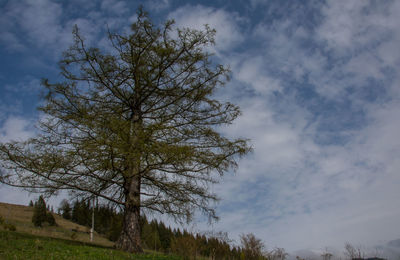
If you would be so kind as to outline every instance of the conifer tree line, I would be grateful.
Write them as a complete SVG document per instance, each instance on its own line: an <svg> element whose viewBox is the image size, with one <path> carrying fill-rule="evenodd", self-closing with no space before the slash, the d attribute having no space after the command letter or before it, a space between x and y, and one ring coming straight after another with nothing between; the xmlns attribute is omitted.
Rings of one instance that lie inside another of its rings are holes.
<svg viewBox="0 0 400 260"><path fill-rule="evenodd" d="M150 220L144 215L141 215L140 222L142 243L144 248L159 251L166 253L173 253L182 256L186 259L194 259L197 257L209 257L212 259L247 259L245 250L239 247L231 246L226 234L224 239L222 235L193 234L184 229L183 230L169 227L162 222L154 219ZM122 228L123 214L112 207L105 205L97 205L94 210L95 214L94 228L96 232L106 235L109 240L116 242ZM58 213L64 218L72 221L78 224L91 227L92 215L93 208L91 203L82 199L83 200L77 200L71 204L66 200L62 200Z"/></svg>

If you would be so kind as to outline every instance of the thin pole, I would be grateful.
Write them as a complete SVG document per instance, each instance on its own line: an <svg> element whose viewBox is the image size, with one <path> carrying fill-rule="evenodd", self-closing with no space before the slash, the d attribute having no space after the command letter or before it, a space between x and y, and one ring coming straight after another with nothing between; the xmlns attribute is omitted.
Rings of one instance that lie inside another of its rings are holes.
<svg viewBox="0 0 400 260"><path fill-rule="evenodd" d="M92 206L93 210L92 211L92 226L90 232L90 241L93 242L94 225L94 217L95 203L95 199L93 196Z"/></svg>

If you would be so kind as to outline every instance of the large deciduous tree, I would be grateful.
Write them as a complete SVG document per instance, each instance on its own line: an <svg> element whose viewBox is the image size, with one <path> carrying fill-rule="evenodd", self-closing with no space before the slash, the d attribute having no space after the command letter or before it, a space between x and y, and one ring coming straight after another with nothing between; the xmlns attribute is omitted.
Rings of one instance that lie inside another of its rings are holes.
<svg viewBox="0 0 400 260"><path fill-rule="evenodd" d="M194 210L199 209L212 219L217 217L211 202L218 198L208 190L209 184L218 181L221 174L237 165L237 158L247 153L250 149L246 139L232 139L222 135L217 128L231 123L241 113L235 104L218 101L213 93L228 80L229 71L223 66L214 64L207 47L213 44L215 32L206 26L203 31L187 29L174 29L172 20L158 27L153 24L146 13L139 9L137 21L131 25L131 34L108 33L110 47L103 49L88 47L77 27L73 30L74 43L63 55L60 66L64 82L52 83L43 79L43 85L46 89L45 101L38 109L44 113L38 124L40 134L25 142L12 142L0 144L0 165L3 169L0 181L10 185L53 194L60 190L68 190L75 196L86 198L97 196L122 207L124 211L123 228L117 243L119 249L134 252L141 252L139 217L141 208L169 214L179 220L190 220Z"/></svg>

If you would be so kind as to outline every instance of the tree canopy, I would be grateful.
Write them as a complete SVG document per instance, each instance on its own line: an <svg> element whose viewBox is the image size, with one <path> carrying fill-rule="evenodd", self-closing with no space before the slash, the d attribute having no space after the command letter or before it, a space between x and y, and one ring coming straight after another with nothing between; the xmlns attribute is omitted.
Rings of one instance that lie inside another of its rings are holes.
<svg viewBox="0 0 400 260"><path fill-rule="evenodd" d="M119 249L141 252L139 222L140 210L145 209L168 214L179 220L190 220L194 211L199 209L212 219L217 217L211 203L218 199L208 188L210 183L218 182L221 174L237 166L237 158L250 152L247 139L231 139L219 133L217 127L232 123L240 114L239 107L229 102L221 102L215 98L215 91L226 83L229 77L229 70L221 65L217 65L211 60L212 54L207 51L208 46L214 44L215 31L206 26L203 31L188 29L175 29L171 20L160 26L154 25L145 12L139 9L136 23L132 24L130 34L108 32L110 47L102 49L88 46L76 26L73 31L74 43L63 55L60 65L61 74L65 81L53 83L44 78L43 85L46 90L45 100L39 108L43 115L38 123L39 135L24 142L0 143L0 165L3 170L0 179L5 184L53 194L61 190L69 190L72 195L82 198L98 197L120 206L124 211L123 230L117 244Z"/></svg>

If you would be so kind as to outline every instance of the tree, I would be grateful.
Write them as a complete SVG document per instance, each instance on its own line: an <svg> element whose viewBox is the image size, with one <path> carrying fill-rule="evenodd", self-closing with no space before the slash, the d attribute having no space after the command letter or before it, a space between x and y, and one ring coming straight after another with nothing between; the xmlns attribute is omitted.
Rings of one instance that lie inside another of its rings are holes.
<svg viewBox="0 0 400 260"><path fill-rule="evenodd" d="M229 138L218 132L217 127L229 125L241 114L238 106L217 100L214 94L228 80L229 70L221 65L215 65L206 49L214 40L215 31L206 26L203 31L187 29L173 29L173 21L168 21L160 27L153 24L145 12L139 8L136 22L132 24L130 35L108 32L111 48L104 50L87 46L77 27L73 31L74 43L64 54L60 64L61 74L66 81L51 84L48 80L42 80L48 94L39 109L44 114L38 124L40 135L25 142L9 142L0 145L0 165L4 170L0 181L13 186L43 191L50 195L60 190L71 190L71 195L86 199L96 196L120 206L124 212L122 232L116 244L117 248L132 252L142 252L139 221L141 208L167 214L179 221L190 220L196 208L212 219L217 219L216 213L211 203L217 199L216 195L210 192L209 184L217 182L223 173L237 166L237 159L250 151L247 140Z"/></svg>
<svg viewBox="0 0 400 260"><path fill-rule="evenodd" d="M89 202L85 202L84 200L76 200L74 203L72 210L71 220L76 223L81 224L79 225L91 226L91 211L90 207Z"/></svg>
<svg viewBox="0 0 400 260"><path fill-rule="evenodd" d="M71 219L71 213L72 209L69 203L66 199L63 199L60 204L60 206L59 210L63 218L68 219L68 220Z"/></svg>
<svg viewBox="0 0 400 260"><path fill-rule="evenodd" d="M289 255L284 248L281 248L277 247L271 251L267 253L268 255L268 259L273 260L284 260Z"/></svg>
<svg viewBox="0 0 400 260"><path fill-rule="evenodd" d="M245 259L253 260L264 259L263 255L263 251L265 248L265 246L262 240L255 237L255 235L251 233L247 234L242 234L240 237L242 249L245 257Z"/></svg>
<svg viewBox="0 0 400 260"><path fill-rule="evenodd" d="M168 252L168 251L170 247L172 235L170 231L165 225L163 222L159 222L158 229L159 236L160 240L161 246L162 247L164 252Z"/></svg>
<svg viewBox="0 0 400 260"><path fill-rule="evenodd" d="M46 205L44 200L42 196L40 196L37 201L34 205L34 212L32 218L32 223L37 227L41 227L43 222L45 222L47 217L46 209Z"/></svg>
<svg viewBox="0 0 400 260"><path fill-rule="evenodd" d="M46 217L46 223L47 221L50 226L55 226L56 224L55 219L51 212L47 212Z"/></svg>
<svg viewBox="0 0 400 260"><path fill-rule="evenodd" d="M146 223L143 227L142 234L141 238L142 237L144 243L148 249L158 250L161 248L161 244L158 231L157 228L157 224L154 220L150 223Z"/></svg>
<svg viewBox="0 0 400 260"><path fill-rule="evenodd" d="M56 224L54 217L51 213L46 211L46 204L42 195L38 199L38 200L34 205L34 212L32 217L32 221L35 227L42 227L43 222L49 222L47 223L51 226L57 225Z"/></svg>
<svg viewBox="0 0 400 260"><path fill-rule="evenodd" d="M365 255L365 254L362 249L361 245L356 247L351 244L352 243L346 242L345 245L345 249L346 251L344 252L345 256L349 259L363 259Z"/></svg>

